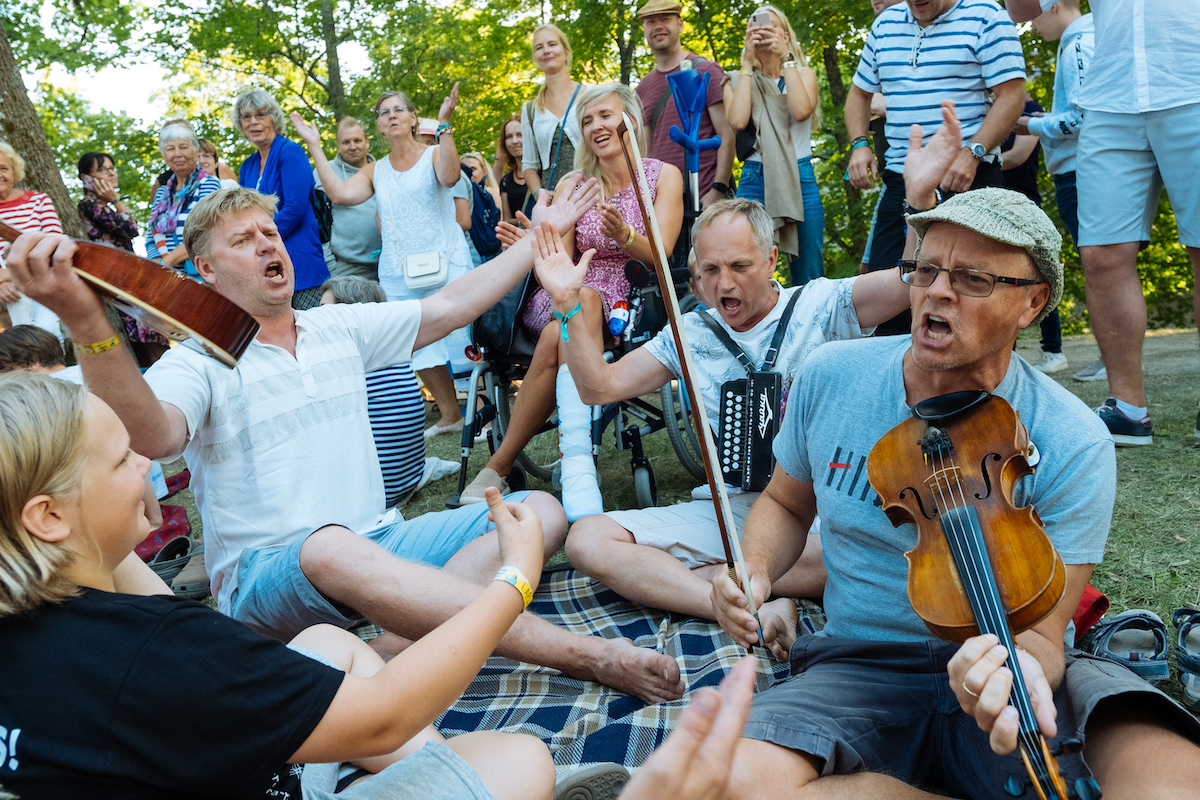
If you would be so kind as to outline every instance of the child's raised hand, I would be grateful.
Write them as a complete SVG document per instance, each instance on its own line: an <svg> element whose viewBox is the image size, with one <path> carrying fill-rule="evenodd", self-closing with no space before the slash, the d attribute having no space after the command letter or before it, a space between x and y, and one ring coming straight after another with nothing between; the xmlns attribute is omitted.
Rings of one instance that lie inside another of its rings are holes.
<svg viewBox="0 0 1200 800"><path fill-rule="evenodd" d="M526 505L514 503L505 503L497 489L490 487L484 492L489 509L489 519L496 524L501 564L515 566L525 575L532 588L536 590L544 561L544 541L542 525L535 512Z"/></svg>

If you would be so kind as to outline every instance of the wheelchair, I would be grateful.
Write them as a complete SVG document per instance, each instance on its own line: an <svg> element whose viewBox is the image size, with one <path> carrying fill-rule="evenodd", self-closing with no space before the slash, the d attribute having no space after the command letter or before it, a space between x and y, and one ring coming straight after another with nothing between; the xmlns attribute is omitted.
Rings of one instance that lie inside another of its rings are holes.
<svg viewBox="0 0 1200 800"><path fill-rule="evenodd" d="M462 464L456 493L446 500L447 507L456 508L468 478L468 461L477 436L491 423L487 438L490 453L495 451L509 426L515 395L532 360L537 341L521 322L525 302L537 286L532 274L498 304L472 325L472 347L467 356L477 363L470 373L468 398L463 414L470 424L464 425L460 451ZM654 471L643 450L642 437L664 429L680 462L696 480L704 480L700 446L688 412L690 401L681 381L671 380L660 389L658 406L642 397L592 408L592 457L599 454L604 431L612 424L617 450L630 450L632 479L639 508L658 505ZM625 272L631 286L627 301L630 319L615 346L605 352L605 360L617 360L655 336L667 323L665 304L653 268L633 259L626 264ZM531 477L557 486L559 451L556 411L520 453L507 480L511 491L526 489ZM671 270L684 312L697 304L687 290L687 274Z"/></svg>

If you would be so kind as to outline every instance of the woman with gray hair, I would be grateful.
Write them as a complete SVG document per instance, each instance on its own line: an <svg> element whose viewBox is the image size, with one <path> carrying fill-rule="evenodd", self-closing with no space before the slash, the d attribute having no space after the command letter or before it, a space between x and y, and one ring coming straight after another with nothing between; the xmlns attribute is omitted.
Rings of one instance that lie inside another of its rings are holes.
<svg viewBox="0 0 1200 800"><path fill-rule="evenodd" d="M149 219L146 243L147 257L199 280L199 275L189 259L182 240L185 221L196 202L220 188L220 181L214 176L207 175L198 163L199 150L197 137L191 127L181 122L170 122L159 133L160 150L170 172L170 177L155 192Z"/></svg>
<svg viewBox="0 0 1200 800"><path fill-rule="evenodd" d="M322 284L329 276L320 240L318 224L311 201L315 187L312 168L302 147L281 135L285 125L283 110L273 96L260 89L251 89L238 96L233 107L234 124L258 150L243 162L239 171L240 185L278 197L278 208L274 220L294 267L295 282L292 306L297 309L312 308L320 302Z"/></svg>
<svg viewBox="0 0 1200 800"><path fill-rule="evenodd" d="M21 231L63 233L60 220L49 196L45 194L17 188L16 184L21 183L25 176L25 160L6 142L0 140L0 220ZM12 324L35 324L61 337L58 320L49 310L22 294L17 288L5 266L5 257L10 243L0 239L0 331Z"/></svg>

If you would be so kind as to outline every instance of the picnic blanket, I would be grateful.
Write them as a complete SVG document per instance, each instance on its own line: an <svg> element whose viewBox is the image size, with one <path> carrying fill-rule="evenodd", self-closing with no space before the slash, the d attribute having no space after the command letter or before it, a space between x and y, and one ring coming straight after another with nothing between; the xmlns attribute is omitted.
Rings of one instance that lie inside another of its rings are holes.
<svg viewBox="0 0 1200 800"><path fill-rule="evenodd" d="M663 651L676 658L687 685L684 699L652 706L594 682L573 679L555 670L495 656L491 657L464 694L435 724L447 737L482 729L532 734L547 743L559 769L600 762L619 762L632 769L641 765L670 732L692 693L704 686L715 686L745 653L715 623L637 606L596 581L571 569L546 571L528 610L576 633L631 639L639 646L655 648L664 615L668 620ZM808 601L799 601L801 631L818 631L826 622L820 607ZM789 675L789 665L760 659L759 689L777 682Z"/></svg>

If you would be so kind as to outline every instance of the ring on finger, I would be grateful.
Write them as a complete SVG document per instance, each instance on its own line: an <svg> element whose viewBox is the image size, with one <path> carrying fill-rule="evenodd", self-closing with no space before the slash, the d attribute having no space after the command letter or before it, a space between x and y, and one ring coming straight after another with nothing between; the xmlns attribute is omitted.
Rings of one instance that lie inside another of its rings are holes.
<svg viewBox="0 0 1200 800"><path fill-rule="evenodd" d="M968 687L965 680L961 684L964 691L972 697L978 699L979 695Z"/></svg>

